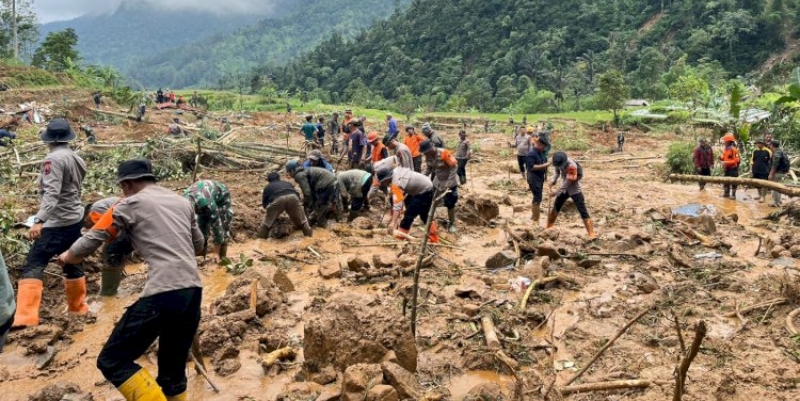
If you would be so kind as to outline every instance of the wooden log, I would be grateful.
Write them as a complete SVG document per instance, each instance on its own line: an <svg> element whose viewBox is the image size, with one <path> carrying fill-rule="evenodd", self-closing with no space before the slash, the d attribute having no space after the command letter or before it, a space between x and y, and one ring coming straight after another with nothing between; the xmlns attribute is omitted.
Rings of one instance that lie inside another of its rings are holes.
<svg viewBox="0 0 800 401"><path fill-rule="evenodd" d="M485 315L481 317L481 323L488 348L491 350L498 350L502 349L501 344L498 337L496 333L496 329L492 317L489 315Z"/></svg>
<svg viewBox="0 0 800 401"><path fill-rule="evenodd" d="M274 351L268 354L262 359L261 364L265 371L269 370L273 366L279 361L294 359L296 356L296 351L290 347L286 347Z"/></svg>
<svg viewBox="0 0 800 401"><path fill-rule="evenodd" d="M760 303L751 306L740 310L739 313L735 311L725 315L726 317L731 318L738 317L738 314L744 315L750 312L760 309L766 308L777 305L783 304L788 302L788 299L784 298L775 298L777 299L770 300Z"/></svg>
<svg viewBox="0 0 800 401"><path fill-rule="evenodd" d="M562 282L571 283L575 284L577 282L574 278L560 274L556 274L558 275L543 278L536 280L529 286L520 303L519 310L525 310L527 305L528 300L534 289L541 287L554 282Z"/></svg>
<svg viewBox="0 0 800 401"><path fill-rule="evenodd" d="M695 337L688 354L685 355L678 366L676 374L674 391L673 396L673 401L681 401L684 392L687 374L691 363L697 355L707 330L704 320L697 323L695 330Z"/></svg>
<svg viewBox="0 0 800 401"><path fill-rule="evenodd" d="M718 184L727 184L747 186L755 188L766 188L792 197L796 197L800 196L800 188L792 188L776 182L764 180L748 178L725 177L711 176L687 175L672 174L668 177L672 181L681 181L696 182Z"/></svg>
<svg viewBox="0 0 800 401"><path fill-rule="evenodd" d="M617 390L622 389L643 389L648 388L654 385L665 385L671 383L667 381L630 380L621 380L617 381L591 383L569 386L559 388L558 391L564 396L577 393Z"/></svg>

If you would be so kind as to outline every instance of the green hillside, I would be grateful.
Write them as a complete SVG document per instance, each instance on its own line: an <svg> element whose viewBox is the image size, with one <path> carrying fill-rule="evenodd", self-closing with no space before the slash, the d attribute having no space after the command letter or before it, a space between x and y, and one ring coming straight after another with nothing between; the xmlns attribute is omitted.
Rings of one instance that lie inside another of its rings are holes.
<svg viewBox="0 0 800 401"><path fill-rule="evenodd" d="M397 8L406 6L411 0L298 0L292 4L292 10L279 19L266 19L255 25L243 28L231 34L220 34L204 40L165 51L151 57L144 58L130 69L129 75L146 85L176 88L185 87L216 87L220 79L232 75L249 72L251 68L265 63L281 64L303 52L311 49L335 32L346 38L352 38L370 26L374 21L385 18ZM329 49L331 57L339 49Z"/></svg>
<svg viewBox="0 0 800 401"><path fill-rule="evenodd" d="M277 76L280 89L307 92L325 101L370 103L370 99L392 99L400 103L412 96L418 105L431 109L461 109L474 108L485 111L501 111L521 102L551 104L560 109L567 100L580 106L581 97L591 102L601 74L609 69L622 72L632 96L653 99L668 97L668 88L682 75L696 76L712 88L737 75L754 82L761 77L751 74L773 55L780 53L797 37L796 21L800 2L781 0L723 0L714 2L695 0L570 0L554 1L532 0L415 0L409 8L346 42L340 37L331 38L284 68L262 67L260 74Z"/></svg>

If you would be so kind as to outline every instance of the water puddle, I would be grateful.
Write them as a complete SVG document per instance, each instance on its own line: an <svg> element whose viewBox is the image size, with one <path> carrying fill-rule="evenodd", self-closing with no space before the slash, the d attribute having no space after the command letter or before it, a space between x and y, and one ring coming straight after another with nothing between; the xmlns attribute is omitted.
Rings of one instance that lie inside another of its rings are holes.
<svg viewBox="0 0 800 401"><path fill-rule="evenodd" d="M514 385L514 378L510 376L502 375L492 371L471 371L459 376L452 378L448 386L447 386L450 391L454 401L462 401L471 389L478 385L486 383L493 383L499 385L505 395L510 396L510 391Z"/></svg>

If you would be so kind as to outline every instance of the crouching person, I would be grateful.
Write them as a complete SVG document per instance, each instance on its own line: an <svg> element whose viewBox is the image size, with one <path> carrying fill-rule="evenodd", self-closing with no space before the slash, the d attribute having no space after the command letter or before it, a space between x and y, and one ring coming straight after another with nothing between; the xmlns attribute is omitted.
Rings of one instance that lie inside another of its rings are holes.
<svg viewBox="0 0 800 401"><path fill-rule="evenodd" d="M119 286L124 274L124 264L131 255L133 251L132 244L124 233L120 235L112 236L103 248L103 256L104 264L101 274L101 285L100 296L113 296L117 294ZM119 202L120 198L116 197L110 197L98 201L87 206L84 221L85 229L91 229L109 209Z"/></svg>
<svg viewBox="0 0 800 401"><path fill-rule="evenodd" d="M392 170L382 170L377 177L383 187L391 186L392 214L388 229L389 235L394 235L394 231L399 224L399 231L404 234L408 234L414 221L418 217L426 224L434 199L434 187L432 181L426 176L404 167L399 167ZM429 233L429 243L439 243L436 223L432 221ZM400 221L400 215L405 207L405 213Z"/></svg>
<svg viewBox="0 0 800 401"><path fill-rule="evenodd" d="M366 171L354 169L343 172L337 173L337 178L339 185L341 195L349 200L349 210L348 223L353 221L358 215L362 208L369 211L369 206L367 202L368 195L372 187L373 182L372 178L372 174Z"/></svg>
<svg viewBox="0 0 800 401"><path fill-rule="evenodd" d="M310 226L299 195L293 186L289 182L281 181L280 176L278 172L272 172L267 176L268 184L263 191L262 200L262 206L266 210L266 214L258 230L258 237L264 239L268 238L275 221L285 211L297 229L301 229L306 237L312 237L312 230Z"/></svg>

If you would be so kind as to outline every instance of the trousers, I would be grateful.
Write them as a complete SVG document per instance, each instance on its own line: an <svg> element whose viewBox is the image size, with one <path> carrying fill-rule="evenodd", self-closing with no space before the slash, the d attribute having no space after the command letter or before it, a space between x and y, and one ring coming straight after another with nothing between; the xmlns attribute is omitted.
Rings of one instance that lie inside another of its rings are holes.
<svg viewBox="0 0 800 401"><path fill-rule="evenodd" d="M61 227L46 227L42 229L41 237L35 241L28 254L22 268L23 272L21 278L28 279L42 279L46 268L52 258L59 255L69 249L70 246L81 237L81 230L84 222L80 221L72 225ZM67 265L63 266L63 273L67 279L74 279L84 277L84 271L81 264L73 265Z"/></svg>
<svg viewBox="0 0 800 401"><path fill-rule="evenodd" d="M432 190L422 194L406 197L404 204L406 209L399 226L402 229L409 231L416 217L420 217L423 222L427 223L428 216L433 200L434 191Z"/></svg>
<svg viewBox="0 0 800 401"><path fill-rule="evenodd" d="M575 204L577 208L582 219L586 220L590 218L588 211L585 204L585 199L583 193L578 193L570 196L567 192L560 192L556 197L554 204L554 208L556 212L560 212L567 199L571 198Z"/></svg>

